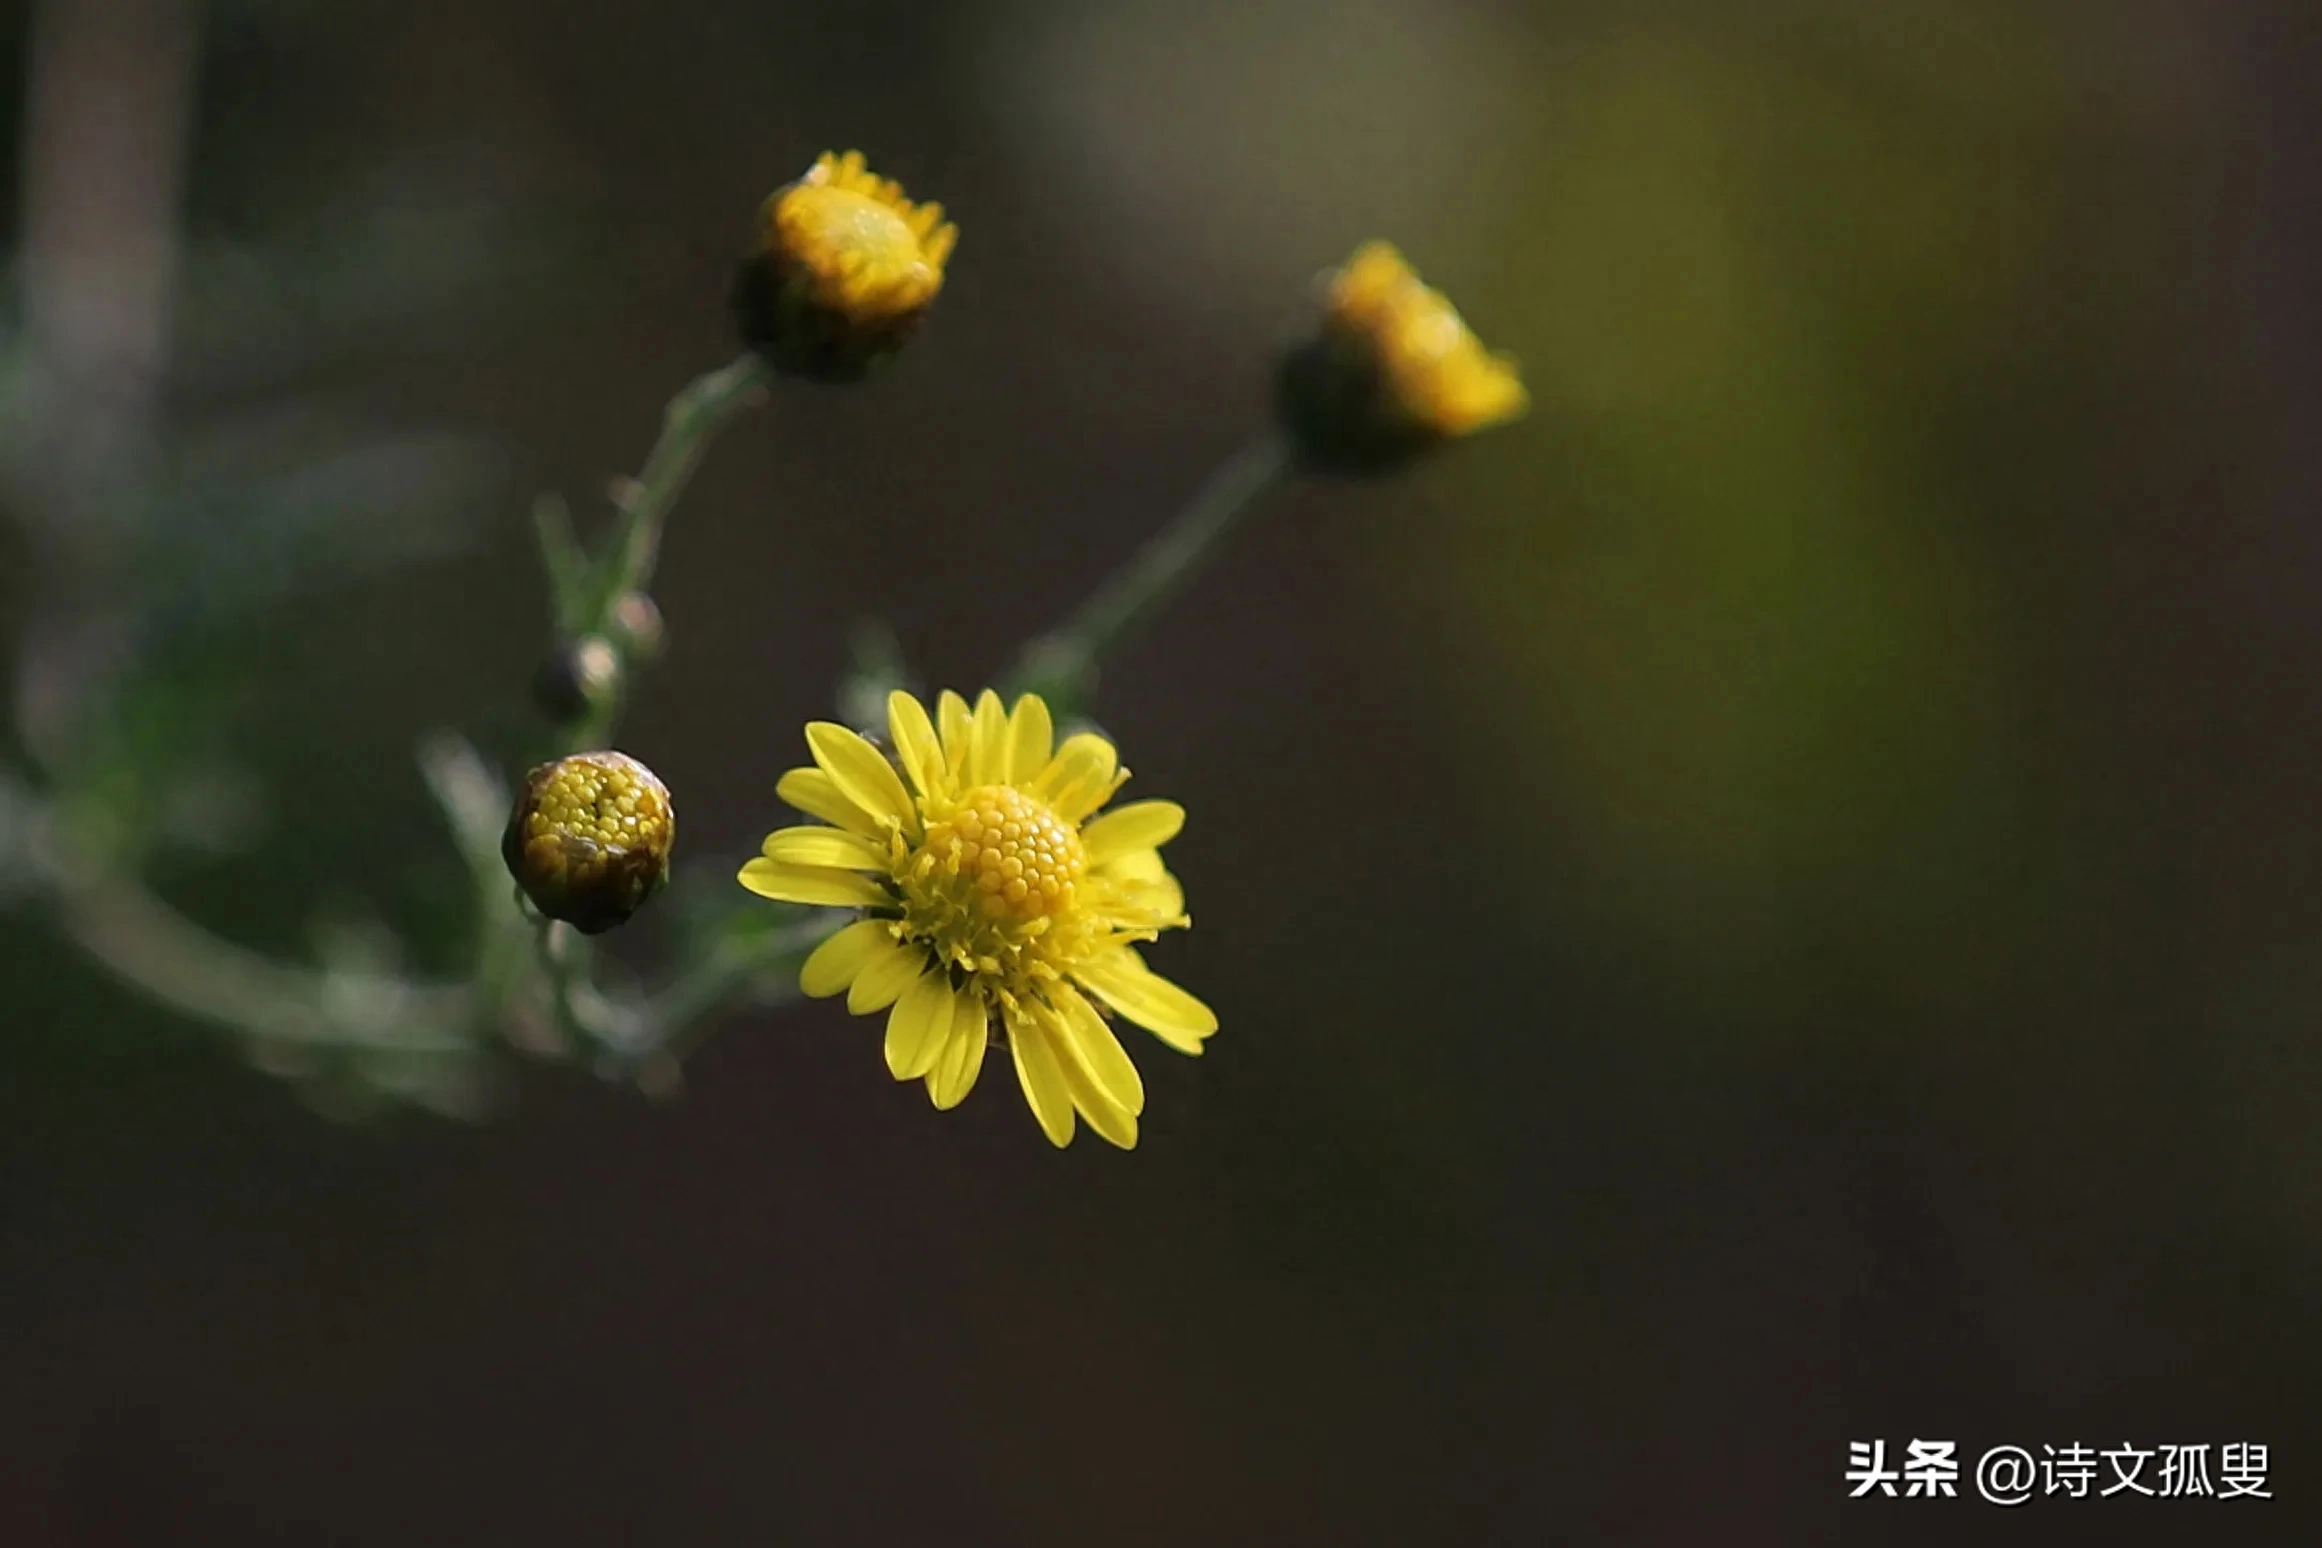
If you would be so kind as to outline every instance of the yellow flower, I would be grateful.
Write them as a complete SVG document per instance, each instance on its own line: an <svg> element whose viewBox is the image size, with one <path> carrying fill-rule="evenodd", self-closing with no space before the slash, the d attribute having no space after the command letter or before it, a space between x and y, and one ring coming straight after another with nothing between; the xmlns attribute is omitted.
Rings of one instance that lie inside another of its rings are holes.
<svg viewBox="0 0 2322 1548"><path fill-rule="evenodd" d="M1182 892L1157 852L1181 827L1185 813L1171 801L1139 801L1096 816L1128 777L1110 741L1084 732L1055 745L1048 707L1037 695L1019 697L1012 713L987 689L972 710L957 693L942 694L934 722L918 699L898 691L887 702L893 761L855 731L823 721L805 728L815 766L790 770L777 787L783 800L828 824L779 829L740 873L740 884L770 899L863 909L803 963L801 986L810 997L844 994L856 1015L888 1009L884 1055L897 1080L921 1079L938 1109L955 1107L974 1086L997 1028L1034 1115L1053 1144L1069 1143L1078 1117L1116 1146L1133 1147L1144 1099L1141 1077L1113 1032L1105 1007L1149 1029L1177 1051L1196 1055L1218 1024L1208 1006L1149 968L1134 945L1188 924Z"/></svg>
<svg viewBox="0 0 2322 1548"><path fill-rule="evenodd" d="M1324 276L1322 315L1314 336L1285 360L1281 386L1285 419L1304 452L1314 461L1355 470L1389 465L1445 440L1461 438L1522 416L1529 402L1512 358L1487 352L1445 296L1423 284L1393 246L1376 240L1362 246L1342 268Z"/></svg>
<svg viewBox="0 0 2322 1548"><path fill-rule="evenodd" d="M900 347L939 292L958 233L935 203L913 204L896 183L870 173L859 151L835 157L826 151L799 180L775 192L761 208L753 252L740 271L733 302L745 342L786 371L826 380L850 380Z"/></svg>

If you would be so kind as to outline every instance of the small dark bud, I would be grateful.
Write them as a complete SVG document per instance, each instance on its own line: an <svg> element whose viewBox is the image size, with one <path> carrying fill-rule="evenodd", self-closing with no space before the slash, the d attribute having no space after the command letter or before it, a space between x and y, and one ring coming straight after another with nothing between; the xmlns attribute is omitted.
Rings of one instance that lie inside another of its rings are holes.
<svg viewBox="0 0 2322 1548"><path fill-rule="evenodd" d="M600 636L592 635L560 646L536 673L533 685L534 698L542 711L559 723L575 721L608 700L619 688L622 668L619 654L611 642Z"/></svg>

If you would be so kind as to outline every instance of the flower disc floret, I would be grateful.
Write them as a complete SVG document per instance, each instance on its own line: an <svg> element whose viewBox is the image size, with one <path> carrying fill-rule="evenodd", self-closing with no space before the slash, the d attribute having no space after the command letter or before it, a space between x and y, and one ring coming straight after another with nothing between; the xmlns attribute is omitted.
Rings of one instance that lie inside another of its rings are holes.
<svg viewBox="0 0 2322 1548"><path fill-rule="evenodd" d="M932 933L939 930L969 937L981 930L1002 935L1051 916L1068 914L1078 905L1077 889L1086 871L1085 850L1074 827L1061 821L1043 802L1010 785L984 785L968 791L950 817L929 824L903 882L908 914L921 915Z"/></svg>
<svg viewBox="0 0 2322 1548"><path fill-rule="evenodd" d="M1009 711L987 690L972 710L958 694L942 694L934 717L908 693L889 697L890 758L853 730L824 722L806 728L814 765L784 775L778 793L823 823L777 830L739 876L744 887L777 900L857 908L862 915L827 939L802 966L801 986L809 996L845 995L854 1013L888 1012L885 1057L897 1080L923 1080L936 1107L953 1107L972 1089L990 1046L1006 1046L1033 1114L1054 1144L1067 1144L1080 1120L1117 1145L1133 1146L1144 1098L1141 1079L1110 1025L1114 1013L1142 1025L1182 1052L1197 1053L1218 1022L1205 1004L1148 968L1135 946L1188 923L1181 890L1157 852L1182 826L1184 811L1169 801L1134 802L1099 814L1128 777L1110 741L1086 732L1056 744L1045 701L1027 694Z"/></svg>

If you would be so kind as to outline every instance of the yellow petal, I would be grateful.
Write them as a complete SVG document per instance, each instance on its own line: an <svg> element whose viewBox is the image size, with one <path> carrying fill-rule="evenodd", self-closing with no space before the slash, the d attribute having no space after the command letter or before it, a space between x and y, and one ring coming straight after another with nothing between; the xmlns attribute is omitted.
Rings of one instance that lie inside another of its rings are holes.
<svg viewBox="0 0 2322 1548"><path fill-rule="evenodd" d="M1189 1054L1199 1054L1201 1041L1218 1030L1216 1015L1196 997L1165 978L1153 973L1131 947L1123 946L1090 959L1073 969L1073 977L1126 1017L1153 1032L1172 1047Z"/></svg>
<svg viewBox="0 0 2322 1548"><path fill-rule="evenodd" d="M897 951L889 925L879 920L859 920L840 929L817 946L801 966L800 988L807 997L824 998L836 995L858 979L864 968L884 953Z"/></svg>
<svg viewBox="0 0 2322 1548"><path fill-rule="evenodd" d="M1127 911L1124 918L1156 928L1171 927L1185 923L1184 892L1175 877L1169 873L1156 850L1145 849L1119 854L1095 871L1115 885L1117 906Z"/></svg>
<svg viewBox="0 0 2322 1548"><path fill-rule="evenodd" d="M1127 767L1117 768L1109 780L1098 786L1081 788L1063 793L1051 805L1059 817L1077 824L1105 805L1131 776Z"/></svg>
<svg viewBox="0 0 2322 1548"><path fill-rule="evenodd" d="M799 768L787 772L777 784L777 794L785 802L798 810L867 837L878 837L882 831L871 817L841 792L835 782L819 768Z"/></svg>
<svg viewBox="0 0 2322 1548"><path fill-rule="evenodd" d="M885 890L866 877L852 872L797 866L758 857L744 864L738 876L739 883L750 891L774 900L823 906L852 907L876 907L893 902Z"/></svg>
<svg viewBox="0 0 2322 1548"><path fill-rule="evenodd" d="M1017 699L1009 720L1010 765L1013 779L1020 781L1028 780L1045 769L1052 756L1053 730L1049 709L1039 695L1025 694Z"/></svg>
<svg viewBox="0 0 2322 1548"><path fill-rule="evenodd" d="M1112 856L1108 860L1093 868L1108 876L1124 881L1147 883L1157 882L1169 876L1165 865L1156 849L1128 850Z"/></svg>
<svg viewBox="0 0 2322 1548"><path fill-rule="evenodd" d="M972 719L965 700L956 692L945 690L939 696L937 718L948 773L955 778L964 778L966 774Z"/></svg>
<svg viewBox="0 0 2322 1548"><path fill-rule="evenodd" d="M955 1018L949 1039L935 1068L927 1075L928 1089L933 1104L939 1111L954 1108L970 1093L982 1068L989 1041L986 1006L980 996L970 993L956 995Z"/></svg>
<svg viewBox="0 0 2322 1548"><path fill-rule="evenodd" d="M1174 801L1150 800L1126 804L1094 820L1082 830L1081 837L1088 863L1099 866L1135 850L1152 850L1176 836L1184 824L1185 810Z"/></svg>
<svg viewBox="0 0 2322 1548"><path fill-rule="evenodd" d="M979 696L973 712L968 776L970 784L1004 784L1010 782L1008 721L1006 712L996 692L987 687Z"/></svg>
<svg viewBox="0 0 2322 1548"><path fill-rule="evenodd" d="M883 1048L888 1068L898 1081L923 1077L941 1052L953 1021L953 995L944 973L929 970L910 984L889 1014Z"/></svg>
<svg viewBox="0 0 2322 1548"><path fill-rule="evenodd" d="M1138 1071L1106 1020L1085 997L1067 987L1055 996L1060 1049L1068 1066L1076 1069L1115 1106L1132 1116L1142 1113L1146 1094Z"/></svg>
<svg viewBox="0 0 2322 1548"><path fill-rule="evenodd" d="M1069 1144L1075 1125L1074 1107L1061 1064L1049 1041L1049 1034L1027 1015L1009 1019L1010 1043L1019 1083L1044 1133L1058 1148Z"/></svg>
<svg viewBox="0 0 2322 1548"><path fill-rule="evenodd" d="M894 949L877 953L868 959L848 989L847 1005L850 1014L868 1014L893 1004L928 965L927 952L922 948L894 942L890 934L889 944Z"/></svg>
<svg viewBox="0 0 2322 1548"><path fill-rule="evenodd" d="M1091 811L1109 794L1118 764L1117 752L1109 741L1090 732L1070 736L1028 788L1069 821L1078 817L1067 813L1067 806L1084 800L1088 803L1079 807L1080 815Z"/></svg>
<svg viewBox="0 0 2322 1548"><path fill-rule="evenodd" d="M883 872L888 868L887 849L868 838L833 827L807 826L779 830L768 837L761 850L764 858L788 865Z"/></svg>
<svg viewBox="0 0 2322 1548"><path fill-rule="evenodd" d="M921 794L931 793L943 770L943 755L939 739L925 709L913 695L897 689L890 694L888 701L889 730L900 761Z"/></svg>
<svg viewBox="0 0 2322 1548"><path fill-rule="evenodd" d="M883 755L858 733L835 722L811 722L806 728L807 741L816 761L846 797L874 819L889 819L909 830L914 824L915 810L899 776Z"/></svg>
<svg viewBox="0 0 2322 1548"><path fill-rule="evenodd" d="M1118 1148L1134 1149L1138 1136L1137 1117L1114 1102L1107 1094L1095 1087L1086 1073L1066 1058L1061 1065L1068 1092L1078 1113L1099 1135Z"/></svg>

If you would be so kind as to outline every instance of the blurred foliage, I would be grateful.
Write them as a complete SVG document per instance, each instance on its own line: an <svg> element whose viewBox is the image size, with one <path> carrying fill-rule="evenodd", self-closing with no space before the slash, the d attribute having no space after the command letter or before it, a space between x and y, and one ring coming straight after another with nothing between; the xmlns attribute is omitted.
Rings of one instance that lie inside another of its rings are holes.
<svg viewBox="0 0 2322 1548"><path fill-rule="evenodd" d="M264 779L315 779L311 762L287 770L260 757L286 745L259 735L284 712L257 695L285 611L364 589L395 570L469 554L506 523L485 514L505 502L505 470L482 438L401 423L327 380L333 355L492 317L504 328L541 300L512 293L513 276L543 277L550 220L477 165L382 166L317 207L259 201L221 220L202 177L171 293L170 361L150 422L126 425L128 454L82 467L58 436L58 420L116 408L70 374L81 367L42 359L10 266L11 317L0 331L0 471L29 546L13 601L16 726L32 783L6 788L17 855L84 893L83 940L144 929L146 970L178 984L200 982L202 942L159 902L107 880L148 872L159 890L201 901L242 895L236 867L262 875L282 858L262 819L282 803ZM474 1049L448 1055L420 1032L411 1048L331 1046L267 1033L253 1026L250 1056L333 1108L388 1095L472 1113L477 1102ZM396 928L357 900L364 886L350 875L297 902L321 1016L368 1015L327 1000L401 975L409 957ZM282 7L227 7L209 19L208 52L226 79L287 15ZM279 971L224 945L216 973L262 984ZM238 930L267 939L264 910L246 910ZM211 93L195 140L218 110L248 109ZM390 855L356 828L370 860ZM307 993L289 975L277 978L287 996Z"/></svg>

